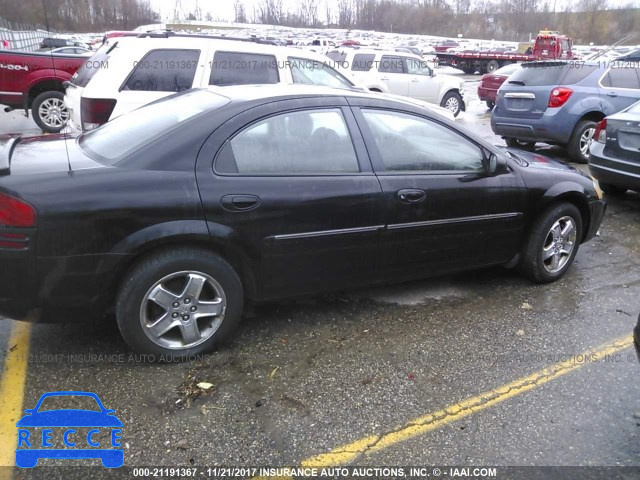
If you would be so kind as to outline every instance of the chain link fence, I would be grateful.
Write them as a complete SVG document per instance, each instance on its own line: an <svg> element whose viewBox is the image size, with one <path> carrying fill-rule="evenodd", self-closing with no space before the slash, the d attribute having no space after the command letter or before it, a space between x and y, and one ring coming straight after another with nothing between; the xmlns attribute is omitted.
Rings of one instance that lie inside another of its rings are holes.
<svg viewBox="0 0 640 480"><path fill-rule="evenodd" d="M0 17L0 49L23 50L30 51L34 51L38 49L43 39L52 36L50 32L42 28L32 25L13 23L6 20Z"/></svg>

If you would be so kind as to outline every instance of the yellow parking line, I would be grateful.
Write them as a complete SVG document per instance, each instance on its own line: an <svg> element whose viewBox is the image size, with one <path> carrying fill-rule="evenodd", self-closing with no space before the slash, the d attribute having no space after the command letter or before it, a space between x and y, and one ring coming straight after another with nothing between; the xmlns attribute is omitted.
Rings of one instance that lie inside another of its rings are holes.
<svg viewBox="0 0 640 480"><path fill-rule="evenodd" d="M15 465L15 453L17 438L16 422L22 417L24 391L27 369L31 323L13 322L12 330L8 344L4 368L0 382L0 467ZM12 469L0 468L0 480L11 478Z"/></svg>
<svg viewBox="0 0 640 480"><path fill-rule="evenodd" d="M475 396L432 413L413 419L402 426L390 432L379 435L374 434L336 448L329 452L320 454L301 461L301 467L327 467L344 465L360 457L379 451L441 427L466 417L472 414L492 407L504 401L536 388L561 376L580 368L586 364L601 360L607 356L632 346L633 336L629 335L574 356L569 360L551 365L541 370L497 388Z"/></svg>

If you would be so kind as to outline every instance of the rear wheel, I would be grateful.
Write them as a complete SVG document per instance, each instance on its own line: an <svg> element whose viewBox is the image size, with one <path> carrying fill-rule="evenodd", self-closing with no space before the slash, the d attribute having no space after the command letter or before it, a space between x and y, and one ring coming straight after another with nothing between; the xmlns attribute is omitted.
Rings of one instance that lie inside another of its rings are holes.
<svg viewBox="0 0 640 480"><path fill-rule="evenodd" d="M510 138L505 138L505 143L506 141L507 146L514 148L527 149L532 149L535 145L536 142L532 141L528 141L520 140L516 138L508 137Z"/></svg>
<svg viewBox="0 0 640 480"><path fill-rule="evenodd" d="M441 102L441 106L447 109L452 112L454 116L458 116L462 108L462 98L459 93L454 91L450 91L446 93Z"/></svg>
<svg viewBox="0 0 640 480"><path fill-rule="evenodd" d="M524 248L523 257L519 268L525 275L535 282L540 283L547 283L557 280L567 272L575 257L581 240L582 220L579 210L572 204L564 202L551 206L540 215L534 223Z"/></svg>
<svg viewBox="0 0 640 480"><path fill-rule="evenodd" d="M596 127L596 122L589 120L583 120L577 124L569 140L568 149L569 156L574 162L586 164L588 162L589 154L589 150Z"/></svg>
<svg viewBox="0 0 640 480"><path fill-rule="evenodd" d="M620 196L626 193L628 187L624 187L604 182L598 182L601 189L607 194L613 196Z"/></svg>
<svg viewBox="0 0 640 480"><path fill-rule="evenodd" d="M241 317L244 301L242 283L233 268L224 259L207 250L186 247L162 251L146 258L129 271L118 293L116 305L116 317L121 334L130 347L137 352L155 355L163 355L167 358L180 359L209 351L228 336L237 325Z"/></svg>
<svg viewBox="0 0 640 480"><path fill-rule="evenodd" d="M32 104L32 114L35 122L45 133L59 133L64 127L69 119L69 112L64 103L64 94L57 91L48 91L40 94L35 98Z"/></svg>
<svg viewBox="0 0 640 480"><path fill-rule="evenodd" d="M495 102L490 100L487 100L486 103L488 109L491 110L495 107Z"/></svg>
<svg viewBox="0 0 640 480"><path fill-rule="evenodd" d="M492 60L488 62L487 63L486 69L487 73L491 73L498 69L499 68L499 64L498 61L494 60Z"/></svg>

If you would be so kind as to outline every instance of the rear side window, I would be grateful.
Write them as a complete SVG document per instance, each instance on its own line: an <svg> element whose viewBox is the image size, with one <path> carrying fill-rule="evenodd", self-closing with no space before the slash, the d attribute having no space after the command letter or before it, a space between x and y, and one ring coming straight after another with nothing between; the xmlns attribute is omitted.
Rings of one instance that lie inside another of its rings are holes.
<svg viewBox="0 0 640 480"><path fill-rule="evenodd" d="M289 57L288 59L291 70L294 83L326 86L338 88L348 88L353 87L353 84L341 74L327 64L318 61L300 58Z"/></svg>
<svg viewBox="0 0 640 480"><path fill-rule="evenodd" d="M355 173L360 171L352 141L341 111L337 109L324 109L292 112L276 115L252 124L239 133L223 147L215 162L216 171L220 173L255 175L288 175L344 173Z"/></svg>
<svg viewBox="0 0 640 480"><path fill-rule="evenodd" d="M574 84L581 81L598 68L596 65L585 65L580 62L573 62L549 65L547 61L546 64L542 63L536 63L524 64L521 69L516 70L508 79L508 83L513 84L524 84L525 86L568 85Z"/></svg>
<svg viewBox="0 0 640 480"><path fill-rule="evenodd" d="M71 79L72 84L83 88L87 86L89 82L98 71L103 68L108 68L108 62L110 55L109 50L112 46L104 45L97 52L81 65L81 66Z"/></svg>
<svg viewBox="0 0 640 480"><path fill-rule="evenodd" d="M197 67L200 54L199 50L168 49L164 50L155 50L150 52L141 60L135 64L133 70L125 84L123 90L148 91L180 92L191 88Z"/></svg>
<svg viewBox="0 0 640 480"><path fill-rule="evenodd" d="M372 67L374 62L375 54L356 54L353 59L353 63L351 67L351 71L370 71Z"/></svg>
<svg viewBox="0 0 640 480"><path fill-rule="evenodd" d="M379 72L388 73L404 73L403 61L401 57L392 56L388 56L384 55L386 56L382 56L378 70Z"/></svg>
<svg viewBox="0 0 640 480"><path fill-rule="evenodd" d="M260 84L274 84L279 82L278 66L275 56L271 55L267 55L233 52L229 52L217 51L211 63L210 85L226 86L231 85Z"/></svg>
<svg viewBox="0 0 640 480"><path fill-rule="evenodd" d="M347 55L346 52L342 52L335 50L337 51L332 51L327 53L327 57L336 62L341 63L345 60Z"/></svg>
<svg viewBox="0 0 640 480"><path fill-rule="evenodd" d="M604 76L601 81L601 83L604 87L632 89L640 89L640 81L636 72L636 69L632 68L611 68Z"/></svg>

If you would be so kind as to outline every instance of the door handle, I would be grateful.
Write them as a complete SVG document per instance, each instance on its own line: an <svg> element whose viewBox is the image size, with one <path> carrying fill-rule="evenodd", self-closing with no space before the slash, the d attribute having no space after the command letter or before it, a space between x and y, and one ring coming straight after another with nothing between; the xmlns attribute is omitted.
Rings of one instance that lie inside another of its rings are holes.
<svg viewBox="0 0 640 480"><path fill-rule="evenodd" d="M404 203L418 203L424 201L426 198L426 191L419 189L402 189L397 192L397 196L400 201Z"/></svg>
<svg viewBox="0 0 640 480"><path fill-rule="evenodd" d="M614 92L611 92L607 93L607 96L612 97L617 97L618 95L618 94Z"/></svg>
<svg viewBox="0 0 640 480"><path fill-rule="evenodd" d="M385 81L390 79L388 78L390 77L380 77L380 80L385 80Z"/></svg>
<svg viewBox="0 0 640 480"><path fill-rule="evenodd" d="M248 211L253 209L259 206L260 202L260 198L254 195L240 194L231 194L221 197L221 204L225 210L237 212L240 211Z"/></svg>
<svg viewBox="0 0 640 480"><path fill-rule="evenodd" d="M417 79L412 79L411 82L414 83L419 83L419 80Z"/></svg>

